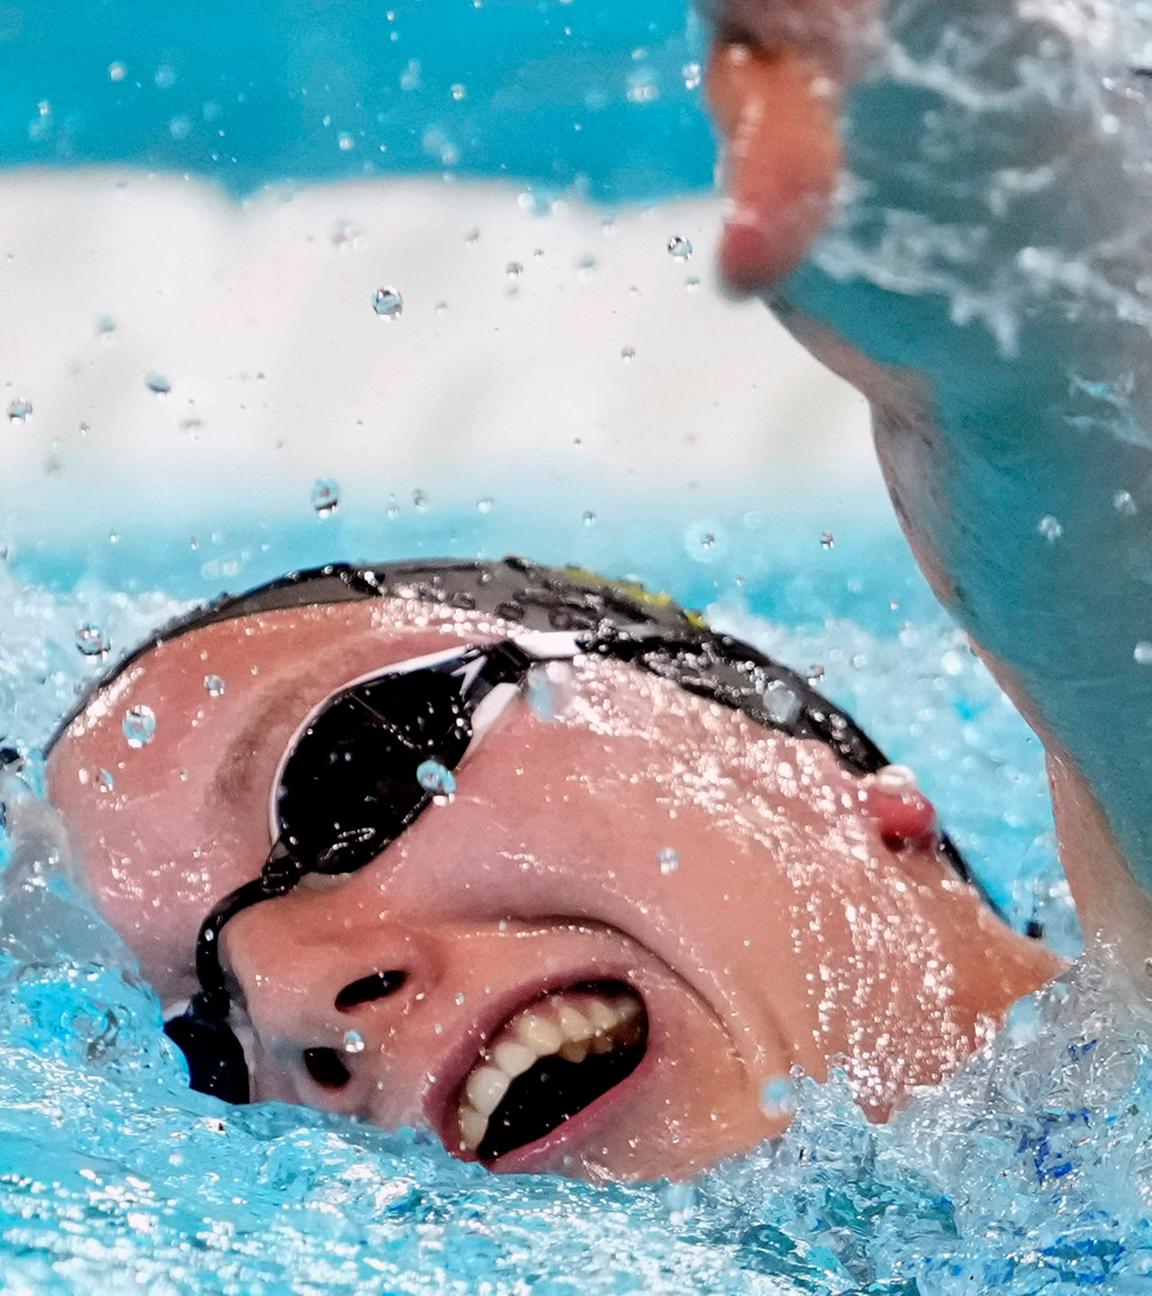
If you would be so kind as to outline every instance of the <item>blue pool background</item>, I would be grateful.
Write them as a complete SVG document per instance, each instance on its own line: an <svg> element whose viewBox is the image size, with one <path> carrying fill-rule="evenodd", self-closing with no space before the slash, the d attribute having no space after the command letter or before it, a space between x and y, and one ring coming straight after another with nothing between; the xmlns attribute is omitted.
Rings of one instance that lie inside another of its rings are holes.
<svg viewBox="0 0 1152 1296"><path fill-rule="evenodd" d="M176 0L159 6L146 0L51 0L29 5L9 1L0 11L0 166L65 166L112 163L207 177L240 195L282 180L328 180L427 172L524 179L546 194L577 188L606 203L647 200L710 186L715 146L700 102L699 71L705 45L699 25L677 0L635 0L614 6L586 0L261 0Z"/></svg>

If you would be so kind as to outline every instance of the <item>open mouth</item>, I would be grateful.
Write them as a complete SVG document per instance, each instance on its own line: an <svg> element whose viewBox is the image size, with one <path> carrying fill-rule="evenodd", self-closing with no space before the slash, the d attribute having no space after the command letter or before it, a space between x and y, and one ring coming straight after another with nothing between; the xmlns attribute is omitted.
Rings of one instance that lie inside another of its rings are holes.
<svg viewBox="0 0 1152 1296"><path fill-rule="evenodd" d="M596 1104L634 1071L644 1057L648 1039L648 1020L642 999L622 981L579 984L565 991L553 993L516 1012L496 1031L463 1081L456 1100L454 1115L460 1152L488 1164L540 1140L573 1117Z"/></svg>

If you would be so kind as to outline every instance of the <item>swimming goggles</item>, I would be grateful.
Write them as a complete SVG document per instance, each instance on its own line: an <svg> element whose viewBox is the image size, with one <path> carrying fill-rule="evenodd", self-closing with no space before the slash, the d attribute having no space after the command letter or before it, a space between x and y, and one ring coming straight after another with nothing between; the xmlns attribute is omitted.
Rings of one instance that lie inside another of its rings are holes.
<svg viewBox="0 0 1152 1296"><path fill-rule="evenodd" d="M221 958L221 932L235 915L261 901L287 894L308 874L335 875L352 873L374 860L406 831L434 800L454 792L456 772L526 684L531 671L547 662L569 661L582 651L575 635L543 633L467 647L407 661L347 684L311 711L293 735L277 770L270 807L272 849L259 877L224 896L201 925L196 946L196 968L201 987L182 1014L167 1021L164 1029L186 1056L192 1087L236 1103L249 1099L248 1068L240 1038L229 1024L232 1002Z"/></svg>

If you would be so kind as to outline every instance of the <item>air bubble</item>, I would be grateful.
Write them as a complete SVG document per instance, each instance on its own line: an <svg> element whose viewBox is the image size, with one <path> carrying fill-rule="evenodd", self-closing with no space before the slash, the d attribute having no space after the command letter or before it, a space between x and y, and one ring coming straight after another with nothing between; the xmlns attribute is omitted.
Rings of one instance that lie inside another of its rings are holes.
<svg viewBox="0 0 1152 1296"><path fill-rule="evenodd" d="M450 799L455 795L457 784L453 773L438 761L425 759L417 768L416 773L417 780L421 787L436 798Z"/></svg>
<svg viewBox="0 0 1152 1296"><path fill-rule="evenodd" d="M702 65L697 62L691 62L684 65L681 70L681 74L685 88L689 90L697 89L702 83Z"/></svg>
<svg viewBox="0 0 1152 1296"><path fill-rule="evenodd" d="M374 312L378 317L393 321L399 318L402 314L404 305L402 296L398 290L391 286L384 286L377 289L373 295L372 302Z"/></svg>
<svg viewBox="0 0 1152 1296"><path fill-rule="evenodd" d="M585 527L591 527L596 523L597 517L596 513L591 510L586 510L582 515L582 522Z"/></svg>
<svg viewBox="0 0 1152 1296"><path fill-rule="evenodd" d="M478 511L482 514L487 514L491 512L493 507L494 502L491 497L483 497L477 500L476 506Z"/></svg>
<svg viewBox="0 0 1152 1296"><path fill-rule="evenodd" d="M148 705L139 704L132 707L125 712L122 723L122 730L129 746L134 749L140 749L150 744L154 737L156 728L156 715Z"/></svg>
<svg viewBox="0 0 1152 1296"><path fill-rule="evenodd" d="M524 267L522 263L518 261L511 261L505 266L506 274L509 279L516 280L520 279L523 275L524 271Z"/></svg>
<svg viewBox="0 0 1152 1296"><path fill-rule="evenodd" d="M685 280L685 290L690 293L694 293L699 289L700 281L698 277L693 276Z"/></svg>
<svg viewBox="0 0 1152 1296"><path fill-rule="evenodd" d="M776 1077L765 1084L761 1090L761 1109L768 1118L789 1117L795 1112L795 1094L792 1082L786 1077Z"/></svg>
<svg viewBox="0 0 1152 1296"><path fill-rule="evenodd" d="M629 363L635 358L636 352L634 346L626 345L620 350L620 355L624 362Z"/></svg>
<svg viewBox="0 0 1152 1296"><path fill-rule="evenodd" d="M465 85L457 82L450 87L450 92L452 99L456 102L461 102L467 98L467 89Z"/></svg>
<svg viewBox="0 0 1152 1296"><path fill-rule="evenodd" d="M354 150L356 142L354 136L348 132L341 132L338 136L338 147L340 151L348 152Z"/></svg>
<svg viewBox="0 0 1152 1296"><path fill-rule="evenodd" d="M18 398L11 401L7 408L7 416L10 422L24 422L33 414L33 405L31 401L23 398Z"/></svg>
<svg viewBox="0 0 1152 1296"><path fill-rule="evenodd" d="M673 847L664 847L657 851L657 860L661 874L667 876L677 871L680 865L680 858L678 853Z"/></svg>
<svg viewBox="0 0 1152 1296"><path fill-rule="evenodd" d="M679 235L674 235L667 240L667 251L674 259L682 262L690 260L694 250L691 241Z"/></svg>
<svg viewBox="0 0 1152 1296"><path fill-rule="evenodd" d="M773 724L788 726L792 724L798 716L801 708L801 701L793 688L782 680L774 680L766 688L763 695L764 708Z"/></svg>
<svg viewBox="0 0 1152 1296"><path fill-rule="evenodd" d="M340 504L340 487L334 479L317 479L312 488L310 496L311 506L319 517L327 517L332 515L338 508Z"/></svg>
<svg viewBox="0 0 1152 1296"><path fill-rule="evenodd" d="M1045 538L1049 543L1053 543L1063 536L1063 527L1057 518L1051 515L1045 515L1040 521L1037 527L1039 534Z"/></svg>
<svg viewBox="0 0 1152 1296"><path fill-rule="evenodd" d="M204 677L204 686L206 691L210 697L215 698L223 696L226 691L226 681L220 676L216 674L209 674Z"/></svg>
<svg viewBox="0 0 1152 1296"><path fill-rule="evenodd" d="M342 1043L343 1051L347 1054L358 1054L364 1051L366 1046L364 1038L358 1031L350 1029L344 1033Z"/></svg>
<svg viewBox="0 0 1152 1296"><path fill-rule="evenodd" d="M115 83L123 81L126 75L126 67L121 61L115 61L108 66L108 75L110 80Z"/></svg>
<svg viewBox="0 0 1152 1296"><path fill-rule="evenodd" d="M1146 641L1142 641L1136 644L1133 652L1133 656L1136 663L1142 665L1152 665L1152 642Z"/></svg>
<svg viewBox="0 0 1152 1296"><path fill-rule="evenodd" d="M1112 503L1116 512L1124 516L1134 516L1137 512L1137 506L1131 493L1125 490L1120 490L1114 494Z"/></svg>
<svg viewBox="0 0 1152 1296"><path fill-rule="evenodd" d="M152 373L145 378L145 384L148 390L159 396L166 396L171 393L172 387L170 380L162 374Z"/></svg>
<svg viewBox="0 0 1152 1296"><path fill-rule="evenodd" d="M78 627L75 633L75 641L77 649L83 657L103 659L108 654L110 646L108 638L103 630L98 624L89 622Z"/></svg>
<svg viewBox="0 0 1152 1296"><path fill-rule="evenodd" d="M821 547L826 550L832 550L835 546L835 538L833 534L827 531L821 532Z"/></svg>

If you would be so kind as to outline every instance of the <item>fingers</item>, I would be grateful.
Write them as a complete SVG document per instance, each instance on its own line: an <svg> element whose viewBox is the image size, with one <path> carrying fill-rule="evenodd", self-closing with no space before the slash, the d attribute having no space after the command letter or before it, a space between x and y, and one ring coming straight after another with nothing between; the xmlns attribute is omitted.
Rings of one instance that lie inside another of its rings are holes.
<svg viewBox="0 0 1152 1296"><path fill-rule="evenodd" d="M841 154L837 122L839 99L833 82L807 56L791 46L767 48L725 40L714 46L709 65L708 91L715 118L726 143L724 170L728 201L719 253L719 269L730 290L747 294L767 288L795 269L829 217L839 173Z"/></svg>

